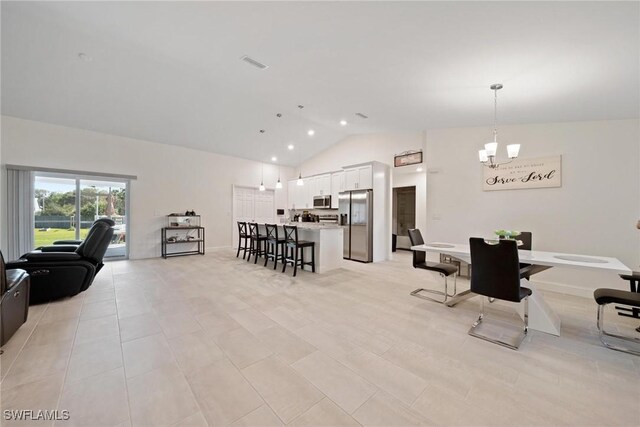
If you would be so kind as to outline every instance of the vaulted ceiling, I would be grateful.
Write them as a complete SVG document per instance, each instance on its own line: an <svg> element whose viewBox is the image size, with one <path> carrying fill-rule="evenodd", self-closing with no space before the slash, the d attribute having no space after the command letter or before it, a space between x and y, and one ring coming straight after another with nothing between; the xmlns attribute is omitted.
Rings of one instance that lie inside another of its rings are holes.
<svg viewBox="0 0 640 427"><path fill-rule="evenodd" d="M409 132L430 128L487 125L493 121L493 94L488 87L497 81L505 85L499 96L499 123L526 123L630 118L639 116L640 71L639 2L9 2L1 2L2 114L265 161L276 155L281 163L294 165L354 133ZM239 60L245 54L269 66L263 71Z"/></svg>

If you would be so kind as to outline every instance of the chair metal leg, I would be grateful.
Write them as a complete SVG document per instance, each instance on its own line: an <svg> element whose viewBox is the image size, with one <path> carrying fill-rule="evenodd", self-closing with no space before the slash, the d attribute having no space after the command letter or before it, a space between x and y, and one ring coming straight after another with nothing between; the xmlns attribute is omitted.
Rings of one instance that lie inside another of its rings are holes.
<svg viewBox="0 0 640 427"><path fill-rule="evenodd" d="M508 340L503 340L501 334L500 338L487 334L482 333L484 316L484 301L485 297L481 297L481 311L478 318L469 329L468 334L475 337L497 344L501 345L514 350L517 350L528 333L528 297L523 299L524 307L524 326L522 331L515 337L508 337Z"/></svg>
<svg viewBox="0 0 640 427"><path fill-rule="evenodd" d="M605 340L605 337L610 337L615 338L632 343L640 345L640 339L636 338L623 336L607 332L604 329L604 310L607 304L602 304L598 306L597 319L597 326L599 333L599 338L603 345L608 348L613 350L631 354L640 356L640 347L637 350L627 348L623 347L610 343Z"/></svg>
<svg viewBox="0 0 640 427"><path fill-rule="evenodd" d="M440 303L445 303L449 297L453 297L456 295L457 281L457 274L455 273L453 274L454 278L454 289L453 294L448 294L448 277L441 273L440 274L443 278L444 276L445 286L444 292L436 290L427 289L421 288L415 290L410 293L410 295L423 299L429 300ZM445 297L441 300L422 295L419 294L422 292L435 294Z"/></svg>

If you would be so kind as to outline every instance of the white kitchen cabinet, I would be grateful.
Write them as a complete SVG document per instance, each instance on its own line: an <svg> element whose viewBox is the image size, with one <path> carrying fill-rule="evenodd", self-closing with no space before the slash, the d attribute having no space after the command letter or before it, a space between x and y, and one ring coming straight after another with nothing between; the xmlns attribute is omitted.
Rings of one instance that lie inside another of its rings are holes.
<svg viewBox="0 0 640 427"><path fill-rule="evenodd" d="M310 182L307 178L303 179L305 185L298 186L296 180L296 195L297 193L296 201L297 199L296 209L306 209L309 207L308 194Z"/></svg>
<svg viewBox="0 0 640 427"><path fill-rule="evenodd" d="M313 195L325 196L331 194L331 174L323 174L325 175L320 175L316 177L316 193Z"/></svg>
<svg viewBox="0 0 640 427"><path fill-rule="evenodd" d="M318 181L317 177L313 176L314 177L305 178L305 187L307 187L307 191L306 195L307 199L305 201L305 207L309 208L313 208L313 197L319 195L318 185Z"/></svg>
<svg viewBox="0 0 640 427"><path fill-rule="evenodd" d="M346 191L353 190L357 189L357 187L359 180L359 172L357 168L352 168L354 169L349 169L345 170L345 188L344 188Z"/></svg>
<svg viewBox="0 0 640 427"><path fill-rule="evenodd" d="M288 181L288 201L287 205L288 209L294 209L296 208L297 200L297 187L296 180L292 180Z"/></svg>
<svg viewBox="0 0 640 427"><path fill-rule="evenodd" d="M339 209L339 193L345 190L345 172L337 172L332 174L331 175L331 208L335 209Z"/></svg>
<svg viewBox="0 0 640 427"><path fill-rule="evenodd" d="M359 179L358 184L358 189L372 189L373 187L372 166L365 166L363 167L359 167L358 170L359 174L358 175Z"/></svg>
<svg viewBox="0 0 640 427"><path fill-rule="evenodd" d="M369 165L363 166L345 169L345 191L353 190L364 189L369 189L373 188L372 167Z"/></svg>

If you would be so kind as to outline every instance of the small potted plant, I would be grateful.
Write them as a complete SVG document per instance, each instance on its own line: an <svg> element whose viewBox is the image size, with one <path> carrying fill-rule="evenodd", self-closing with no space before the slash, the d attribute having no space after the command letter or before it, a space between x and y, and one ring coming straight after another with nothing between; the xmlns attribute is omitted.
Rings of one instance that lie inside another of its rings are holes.
<svg viewBox="0 0 640 427"><path fill-rule="evenodd" d="M514 238L522 234L518 231L508 230L499 229L501 230L496 230L493 232L497 235L499 239L504 239L515 240Z"/></svg>

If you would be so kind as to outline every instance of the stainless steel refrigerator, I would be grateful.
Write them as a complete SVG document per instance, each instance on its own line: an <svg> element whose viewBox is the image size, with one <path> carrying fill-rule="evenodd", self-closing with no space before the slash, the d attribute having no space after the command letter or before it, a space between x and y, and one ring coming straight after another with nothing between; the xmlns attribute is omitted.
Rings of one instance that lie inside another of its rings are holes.
<svg viewBox="0 0 640 427"><path fill-rule="evenodd" d="M340 223L343 227L343 236L344 240L343 249L343 258L363 262L372 262L373 242L373 190L355 190L339 193L339 219Z"/></svg>

